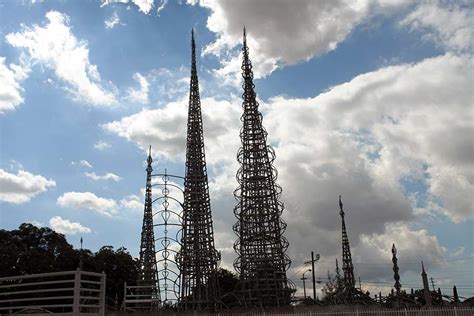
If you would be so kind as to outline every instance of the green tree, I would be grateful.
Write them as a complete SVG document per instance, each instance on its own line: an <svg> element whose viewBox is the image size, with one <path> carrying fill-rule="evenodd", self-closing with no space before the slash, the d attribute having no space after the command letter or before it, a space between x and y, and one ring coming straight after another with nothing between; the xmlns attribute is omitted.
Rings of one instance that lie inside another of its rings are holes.
<svg viewBox="0 0 474 316"><path fill-rule="evenodd" d="M94 254L89 249L78 250L68 243L64 235L58 233L47 227L40 228L28 223L24 223L15 231L0 230L0 277L63 271L72 271L77 269L82 255L83 271L102 272L106 273L106 294L108 303L112 304L117 296L120 304L123 298L123 286L125 281L129 284L134 284L138 278L138 261L132 257L125 247L114 250L112 246L104 246Z"/></svg>
<svg viewBox="0 0 474 316"><path fill-rule="evenodd" d="M39 228L31 224L24 223L20 225L19 229L10 231L0 230L0 276L20 275L71 270L77 269L79 259L79 252L75 250L66 240L64 236L46 227Z"/></svg>
<svg viewBox="0 0 474 316"><path fill-rule="evenodd" d="M124 294L123 292L124 282L130 285L134 285L139 276L139 270L138 260L133 258L127 250L126 248L122 247L116 250L111 246L104 246L94 255L95 267L95 271L99 272L103 272L107 275L106 290L106 296L110 305L117 297L119 305L122 302Z"/></svg>

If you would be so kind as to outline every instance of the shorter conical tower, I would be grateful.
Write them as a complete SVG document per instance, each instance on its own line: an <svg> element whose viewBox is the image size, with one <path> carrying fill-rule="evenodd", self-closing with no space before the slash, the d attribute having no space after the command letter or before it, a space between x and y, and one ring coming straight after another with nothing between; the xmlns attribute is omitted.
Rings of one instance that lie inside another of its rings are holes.
<svg viewBox="0 0 474 316"><path fill-rule="evenodd" d="M454 285L453 288L453 302L458 302L460 301L459 298L456 285Z"/></svg>
<svg viewBox="0 0 474 316"><path fill-rule="evenodd" d="M423 261L421 261L422 269L422 273L421 273L423 284L424 294L426 305L432 305L432 300L431 293L429 287L428 279L424 266Z"/></svg>
<svg viewBox="0 0 474 316"><path fill-rule="evenodd" d="M146 182L145 201L144 210L140 249L139 274L138 284L141 286L150 286L149 290L142 289L143 295L148 295L153 299L159 299L159 289L158 282L157 265L155 253L155 245L152 203L152 186L151 181L153 168L152 165L153 160L151 154L151 147L150 145L147 161L147 166L146 171L147 175Z"/></svg>
<svg viewBox="0 0 474 316"><path fill-rule="evenodd" d="M339 201L340 213L342 224L342 261L343 266L342 267L344 274L344 284L346 288L350 289L354 289L355 287L354 269L351 254L350 246L346 228L345 219L345 214L343 208L342 197L343 196L339 195Z"/></svg>

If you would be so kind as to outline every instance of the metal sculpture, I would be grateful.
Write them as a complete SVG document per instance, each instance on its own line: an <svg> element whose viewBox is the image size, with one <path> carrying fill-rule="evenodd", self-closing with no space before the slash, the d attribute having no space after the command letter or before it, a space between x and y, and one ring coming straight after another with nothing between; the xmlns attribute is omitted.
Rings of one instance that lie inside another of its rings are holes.
<svg viewBox="0 0 474 316"><path fill-rule="evenodd" d="M423 261L421 261L422 269L422 273L421 273L423 285L423 290L425 302L426 305L432 305L432 300L431 293L429 288L428 279L424 266Z"/></svg>
<svg viewBox="0 0 474 316"><path fill-rule="evenodd" d="M167 308L175 306L178 301L180 293L179 277L180 275L178 266L175 258L181 246L182 220L182 199L183 191L180 185L176 181L181 181L185 178L179 176L168 174L165 168L165 172L151 175L159 180L153 182L152 186L157 186L161 188L161 195L152 201L154 202L160 202L158 207L154 208L158 209L153 215L155 219L155 231L157 235L155 242L157 245L156 255L162 307ZM176 195L180 195L180 199L176 199ZM171 193L176 190L176 194Z"/></svg>
<svg viewBox="0 0 474 316"><path fill-rule="evenodd" d="M393 244L392 249L392 260L393 264L394 278L395 282L394 287L396 290L396 294L399 295L400 295L401 286L400 281L399 269L398 265L397 252L397 248L396 250L395 244Z"/></svg>
<svg viewBox="0 0 474 316"><path fill-rule="evenodd" d="M149 154L147 160L147 166L146 170L147 174L146 182L145 201L141 238L139 268L139 278L138 283L141 287L140 294L148 297L149 299L159 301L159 291L157 269L157 265L155 253L155 242L153 226L152 195L152 170L153 172L152 164L153 160L151 156L151 147L150 145Z"/></svg>
<svg viewBox="0 0 474 316"><path fill-rule="evenodd" d="M339 201L340 213L342 224L342 265L343 263L342 269L344 273L344 284L346 288L355 288L354 269L352 260L351 255L350 247L345 222L345 214L343 208L342 197L343 196L339 195Z"/></svg>
<svg viewBox="0 0 474 316"><path fill-rule="evenodd" d="M292 291L286 273L290 265L290 260L285 253L289 243L283 235L286 225L280 217L285 206L279 200L281 193L281 187L276 184L277 172L273 164L275 154L272 148L267 145L267 133L262 124L262 115L259 111L253 80L252 64L249 59L249 52L246 40L246 32L244 28L242 51L243 55L242 74L244 80L243 87L243 114L241 118L243 125L240 134L242 146L239 150L237 156L240 166L237 175L239 186L234 193L238 203L234 209L234 213L238 220L233 228L238 238L233 246L238 256L234 263L234 267L240 273L240 281L238 287L238 292L245 306L280 306L289 304Z"/></svg>
<svg viewBox="0 0 474 316"><path fill-rule="evenodd" d="M344 275L343 279L339 277L339 268L337 258L336 261L336 283L334 291L330 292L326 300L329 304L352 304L356 303L365 305L373 303L373 302L368 293L364 293L361 288L355 288L354 268L352 260L350 247L345 222L345 214L343 208L342 198L340 194L339 201L340 214L342 222L342 268Z"/></svg>
<svg viewBox="0 0 474 316"><path fill-rule="evenodd" d="M196 62L194 31L192 31L192 57L187 134L186 157L186 166L184 186L183 221L183 227L181 243L181 249L177 257L177 261L181 272L181 285L180 308L186 310L214 310L218 308L219 290L216 274L220 257L220 253L216 251L214 244L213 222L212 220L204 146L203 127Z"/></svg>

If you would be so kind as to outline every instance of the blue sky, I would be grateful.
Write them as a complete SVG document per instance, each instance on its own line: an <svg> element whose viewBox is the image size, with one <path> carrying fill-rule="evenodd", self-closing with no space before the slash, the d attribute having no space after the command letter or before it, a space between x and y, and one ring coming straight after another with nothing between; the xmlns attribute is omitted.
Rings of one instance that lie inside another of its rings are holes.
<svg viewBox="0 0 474 316"><path fill-rule="evenodd" d="M0 100L1 147L0 166L0 228L12 230L24 222L34 222L62 232L75 247L83 235L86 247L96 251L102 245L124 246L137 256L141 226L146 150L152 144L155 170L183 175L186 108L189 78L191 28L195 28L198 51L198 68L203 109L206 150L217 246L223 255L222 266L231 268L235 254L231 248L236 236L230 231L235 219L233 214L236 164L241 111L240 46L242 27L246 25L257 91L271 145L275 148L285 211L292 267L288 273L297 283L311 249L321 254L319 275L324 278L340 252L340 227L336 197L343 195L356 270L369 289L388 291L391 283L390 249L393 242L397 245L403 284L419 284L419 261L423 259L437 283L446 291L455 282L462 295L474 295L472 194L474 186L473 102L472 29L473 7L467 2L364 1L359 3L298 1L120 1L1 1Z"/></svg>

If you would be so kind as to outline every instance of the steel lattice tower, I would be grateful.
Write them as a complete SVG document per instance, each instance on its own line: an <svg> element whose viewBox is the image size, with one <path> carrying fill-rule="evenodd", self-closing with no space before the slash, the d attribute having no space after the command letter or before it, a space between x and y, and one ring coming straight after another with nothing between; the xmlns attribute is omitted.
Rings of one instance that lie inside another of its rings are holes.
<svg viewBox="0 0 474 316"><path fill-rule="evenodd" d="M344 273L344 286L348 289L354 289L355 287L354 269L352 260L351 255L350 247L344 218L345 214L343 210L343 206L342 199L341 195L339 195L340 214L342 222L342 256L343 264L342 268Z"/></svg>
<svg viewBox="0 0 474 316"><path fill-rule="evenodd" d="M215 250L213 229L204 146L203 127L198 79L196 65L196 59L194 34L192 30L192 54L189 105L187 130L186 166L184 186L183 225L181 249L177 257L181 275L180 309L213 310L217 308L217 303L219 299L219 289L216 275L220 254Z"/></svg>
<svg viewBox="0 0 474 316"><path fill-rule="evenodd" d="M395 281L394 286L396 290L396 294L399 295L400 293L401 286L400 281L399 269L398 264L397 254L397 250L395 246L395 244L393 244L392 249L392 258L394 275L394 279Z"/></svg>
<svg viewBox="0 0 474 316"><path fill-rule="evenodd" d="M157 265L155 253L155 242L153 226L152 195L152 186L151 182L152 174L152 164L153 160L151 156L151 147L150 145L149 154L147 160L147 166L146 170L147 174L146 185L145 203L141 236L140 255L140 275L139 284L143 286L151 286L150 290L143 291L143 295L151 295L152 298L159 298L159 291L157 269Z"/></svg>
<svg viewBox="0 0 474 316"><path fill-rule="evenodd" d="M283 235L286 225L281 219L281 215L284 208L279 200L281 193L281 187L276 184L277 173L273 163L275 156L273 149L267 145L267 133L262 124L262 115L259 111L253 80L252 64L249 59L249 53L246 41L246 33L244 28L242 54L243 52L242 75L244 80L243 87L243 114L241 118L243 125L240 134L242 146L239 150L237 156L240 166L237 175L239 186L234 193L238 203L233 210L238 220L234 226L234 230L238 238L233 246L238 256L233 265L241 276L238 291L245 305L272 306L286 305L290 302L291 290L286 274L290 264L290 259L284 254L289 244Z"/></svg>

